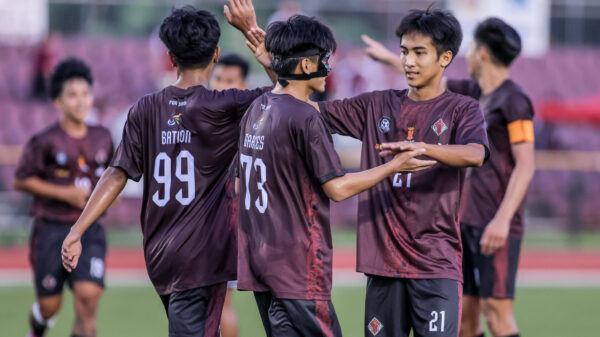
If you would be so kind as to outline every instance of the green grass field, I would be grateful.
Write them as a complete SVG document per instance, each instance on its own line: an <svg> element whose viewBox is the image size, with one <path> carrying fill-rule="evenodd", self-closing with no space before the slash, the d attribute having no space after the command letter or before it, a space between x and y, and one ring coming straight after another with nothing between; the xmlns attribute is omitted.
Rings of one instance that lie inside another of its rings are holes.
<svg viewBox="0 0 600 337"><path fill-rule="evenodd" d="M600 298L600 288L519 288L516 308L517 318L523 336L532 337L542 336L571 337L598 336L598 318ZM103 337L125 336L130 337L167 336L167 322L159 299L151 287L115 287L108 288L103 298L99 309L98 336ZM11 337L25 336L27 329L27 315L33 300L33 292L30 287L21 286L17 287L0 287L0 336ZM336 287L333 292L333 298L345 337L362 337L364 290L357 287ZM259 337L264 335L252 295L246 292L235 293L234 304L238 311L241 333L241 337ZM47 337L64 337L69 335L73 314L70 294L66 293L64 301L63 309L54 328L49 331Z"/></svg>

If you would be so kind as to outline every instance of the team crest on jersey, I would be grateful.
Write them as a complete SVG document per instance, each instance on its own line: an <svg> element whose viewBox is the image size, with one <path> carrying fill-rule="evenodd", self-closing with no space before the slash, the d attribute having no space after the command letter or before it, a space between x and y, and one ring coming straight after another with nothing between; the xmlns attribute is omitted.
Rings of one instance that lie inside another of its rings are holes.
<svg viewBox="0 0 600 337"><path fill-rule="evenodd" d="M261 116L256 123L254 123L252 128L255 132L257 130L263 125L264 121L264 116Z"/></svg>
<svg viewBox="0 0 600 337"><path fill-rule="evenodd" d="M107 157L108 157L107 153L104 149L100 149L96 154L95 156L95 160L97 164L103 164L107 161Z"/></svg>
<svg viewBox="0 0 600 337"><path fill-rule="evenodd" d="M448 128L448 127L442 119L440 118L439 120L435 122L432 126L432 130L439 136L445 132Z"/></svg>
<svg viewBox="0 0 600 337"><path fill-rule="evenodd" d="M414 127L410 127L408 128L407 141L412 141L414 140L413 136L414 138L414 130L415 128Z"/></svg>
<svg viewBox="0 0 600 337"><path fill-rule="evenodd" d="M391 120L389 117L385 116L383 116L380 120L378 124L378 125L380 132L384 133L388 133L391 129Z"/></svg>
<svg viewBox="0 0 600 337"><path fill-rule="evenodd" d="M375 317L373 317L373 319L369 322L368 326L368 330L372 333L373 336L376 336L383 328L384 327L382 323Z"/></svg>
<svg viewBox="0 0 600 337"><path fill-rule="evenodd" d="M67 156L65 152L60 151L60 152L57 153L55 158L58 165L63 166L67 163Z"/></svg>
<svg viewBox="0 0 600 337"><path fill-rule="evenodd" d="M167 122L168 126L173 126L178 125L181 123L181 119L182 113L179 113L179 114L172 116Z"/></svg>
<svg viewBox="0 0 600 337"><path fill-rule="evenodd" d="M85 159L83 156L79 156L78 159L78 166L81 172L87 173L89 169L89 168Z"/></svg>

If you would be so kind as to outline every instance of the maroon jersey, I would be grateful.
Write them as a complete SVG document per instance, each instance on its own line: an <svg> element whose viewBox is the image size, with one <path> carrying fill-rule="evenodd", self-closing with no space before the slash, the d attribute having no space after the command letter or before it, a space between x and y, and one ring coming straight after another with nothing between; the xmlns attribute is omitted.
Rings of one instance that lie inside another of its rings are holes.
<svg viewBox="0 0 600 337"><path fill-rule="evenodd" d="M511 80L506 81L490 94L482 96L478 83L473 80L448 80L448 86L449 90L478 99L482 107L486 122L491 154L490 159L482 167L471 171L466 184L465 196L461 211L461 221L472 226L485 227L494 217L504 197L515 163L511 149L511 144L526 141L533 141L533 130L531 122L534 114L532 105L530 100L520 87ZM524 226L523 221L523 204L521 204L510 224L510 235L518 239L522 238Z"/></svg>
<svg viewBox="0 0 600 337"><path fill-rule="evenodd" d="M75 185L86 189L91 192L111 160L113 152L113 145L110 133L106 128L99 126L88 126L87 136L80 138L73 138L65 132L57 121L44 130L34 135L24 147L15 175L17 179L26 179L32 177L36 177L53 184L66 186ZM31 216L67 222L73 222L77 220L82 210L69 204L59 200L34 195L34 200L31 212Z"/></svg>
<svg viewBox="0 0 600 337"><path fill-rule="evenodd" d="M141 221L146 264L149 276L159 294L163 295L235 279L236 271L236 230L230 221L228 197L226 185L231 179L228 168L237 150L237 141L239 137L239 122L250 103L262 93L264 89L242 91L233 89L220 92L209 90L202 86L191 87L186 90L171 86L160 91L143 97L130 109L121 142L110 165L123 169L130 178L137 181L145 175Z"/></svg>
<svg viewBox="0 0 600 337"><path fill-rule="evenodd" d="M277 298L325 300L330 300L332 265L332 245L329 218L329 199L324 192L321 185L331 179L343 175L340 159L334 149L330 132L319 113L310 105L287 95L266 93L252 104L242 122L239 147L240 203L240 213L238 237L238 288L242 290L271 291Z"/></svg>
<svg viewBox="0 0 600 337"><path fill-rule="evenodd" d="M461 264L462 250L458 220L458 208L464 177L464 169L437 164L433 168L415 173L398 173L359 195L358 224L357 270L364 273L389 277L416 278L446 278L462 280ZM446 91L432 100L416 102L407 97L408 90L387 90L367 93L348 99L320 103L321 109L335 132L362 140L361 171L381 165L388 160L380 157L375 147L378 143L400 141L414 141L440 145L478 143L488 147L483 118L477 102L471 98Z"/></svg>

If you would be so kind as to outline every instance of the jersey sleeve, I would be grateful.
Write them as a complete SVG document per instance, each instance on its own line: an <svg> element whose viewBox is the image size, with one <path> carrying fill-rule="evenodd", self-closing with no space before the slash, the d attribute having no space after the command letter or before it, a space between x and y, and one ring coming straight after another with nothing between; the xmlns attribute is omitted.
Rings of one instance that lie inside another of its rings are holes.
<svg viewBox="0 0 600 337"><path fill-rule="evenodd" d="M460 145L465 145L471 143L475 143L483 145L485 149L485 160L488 159L490 152L484 117L478 102L474 100L469 100L469 102L460 107L461 111L457 115L459 119L457 122L457 127L456 131L455 144Z"/></svg>
<svg viewBox="0 0 600 337"><path fill-rule="evenodd" d="M375 92L369 92L354 97L340 100L318 102L320 111L325 117L333 132L341 135L348 136L358 139L362 139L367 115L374 103L374 99Z"/></svg>
<svg viewBox="0 0 600 337"><path fill-rule="evenodd" d="M33 136L24 147L16 169L15 177L18 179L26 179L35 176L40 176L44 169L44 161L45 155L43 146L38 137Z"/></svg>
<svg viewBox="0 0 600 337"><path fill-rule="evenodd" d="M505 120L506 120L510 143L533 142L535 138L534 135L533 121L532 121L534 113L531 101L523 94L519 94L517 95L513 95L510 100L506 100L506 105L502 110Z"/></svg>
<svg viewBox="0 0 600 337"><path fill-rule="evenodd" d="M447 88L451 91L462 95L469 96L475 99L479 99L481 95L481 90L477 81L473 80L461 79L447 79Z"/></svg>
<svg viewBox="0 0 600 337"><path fill-rule="evenodd" d="M124 170L128 177L135 181L139 181L143 174L143 157L141 111L143 105L139 100L130 110L123 130L122 139L113 156L111 166Z"/></svg>
<svg viewBox="0 0 600 337"><path fill-rule="evenodd" d="M305 161L307 168L318 181L323 184L332 179L344 175L340 159L334 148L331 132L323 119L320 115L316 114L307 118L302 128L298 142L300 152Z"/></svg>

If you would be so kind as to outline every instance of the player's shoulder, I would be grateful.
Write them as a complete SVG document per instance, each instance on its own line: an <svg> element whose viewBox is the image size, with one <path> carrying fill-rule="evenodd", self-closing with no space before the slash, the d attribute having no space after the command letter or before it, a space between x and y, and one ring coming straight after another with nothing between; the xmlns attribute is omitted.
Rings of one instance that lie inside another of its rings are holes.
<svg viewBox="0 0 600 337"><path fill-rule="evenodd" d="M509 79L501 86L501 92L507 101L519 100L517 101L525 101L529 102L530 98L522 87L511 79Z"/></svg>
<svg viewBox="0 0 600 337"><path fill-rule="evenodd" d="M91 125L88 124L88 133L94 137L111 137L111 133L109 129L99 124L95 124Z"/></svg>
<svg viewBox="0 0 600 337"><path fill-rule="evenodd" d="M471 96L465 95L448 90L442 95L445 95L446 104L449 106L453 106L457 109L461 110L470 109L479 109L479 101Z"/></svg>
<svg viewBox="0 0 600 337"><path fill-rule="evenodd" d="M50 138L54 137L57 134L62 132L62 130L60 126L58 121L56 121L48 125L41 130L33 134L30 138L31 141L46 142L48 142Z"/></svg>

